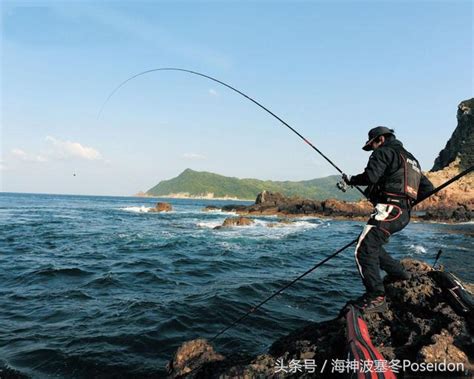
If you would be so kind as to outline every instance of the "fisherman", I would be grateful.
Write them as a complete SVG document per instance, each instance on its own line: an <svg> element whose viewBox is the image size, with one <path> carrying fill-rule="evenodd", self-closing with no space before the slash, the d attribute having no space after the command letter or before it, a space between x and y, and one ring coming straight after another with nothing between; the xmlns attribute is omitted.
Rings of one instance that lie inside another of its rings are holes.
<svg viewBox="0 0 474 379"><path fill-rule="evenodd" d="M367 186L365 193L370 202L374 205L375 209L359 237L355 251L355 260L364 285L367 292L353 303L365 313L377 313L387 310L383 282L380 275L380 269L385 270L391 280L406 280L411 277L405 270L399 261L391 257L382 246L387 243L391 235L403 229L410 222L411 203L422 197L434 188L431 182L422 174L420 166L415 157L404 148L402 143L395 138L394 130L379 125L368 132L368 140L362 149L366 151L373 151L363 173L353 176L343 174L343 180L349 185Z"/></svg>

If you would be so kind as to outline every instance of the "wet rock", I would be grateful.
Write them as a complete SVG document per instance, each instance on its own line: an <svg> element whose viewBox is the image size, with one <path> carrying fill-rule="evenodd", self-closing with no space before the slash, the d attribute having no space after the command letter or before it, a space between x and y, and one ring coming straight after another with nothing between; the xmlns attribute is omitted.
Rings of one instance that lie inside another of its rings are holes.
<svg viewBox="0 0 474 379"><path fill-rule="evenodd" d="M238 226L248 226L253 224L254 222L253 220L245 217L232 217L230 218L226 218L223 223L222 226L218 226L213 229L216 229Z"/></svg>
<svg viewBox="0 0 474 379"><path fill-rule="evenodd" d="M425 214L421 218L425 220L452 221L459 222L468 222L472 220L473 216L473 210L469 208L467 204L461 204L454 208L450 206L439 207L439 208L427 210Z"/></svg>
<svg viewBox="0 0 474 379"><path fill-rule="evenodd" d="M167 369L169 376L175 378L185 376L189 378L195 377L192 374L198 369L202 370L203 366L209 363L224 360L224 356L215 352L213 347L203 338L184 342L176 352L172 360L167 364Z"/></svg>
<svg viewBox="0 0 474 379"><path fill-rule="evenodd" d="M150 209L150 212L167 212L172 211L172 207L171 204L163 202L158 202L155 206L155 208Z"/></svg>

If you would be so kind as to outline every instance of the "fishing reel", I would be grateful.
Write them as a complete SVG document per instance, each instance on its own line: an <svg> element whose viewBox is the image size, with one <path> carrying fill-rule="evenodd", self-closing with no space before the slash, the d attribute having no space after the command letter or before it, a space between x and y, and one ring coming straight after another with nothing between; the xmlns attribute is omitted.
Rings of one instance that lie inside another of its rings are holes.
<svg viewBox="0 0 474 379"><path fill-rule="evenodd" d="M342 173L342 177L340 181L336 184L338 189L342 191L342 192L346 192L349 186L352 187L352 185L349 185L348 182L350 182L351 176L347 175L344 173Z"/></svg>
<svg viewBox="0 0 474 379"><path fill-rule="evenodd" d="M336 183L337 187L337 188L343 192L346 192L348 187L347 183L343 180L340 181Z"/></svg>

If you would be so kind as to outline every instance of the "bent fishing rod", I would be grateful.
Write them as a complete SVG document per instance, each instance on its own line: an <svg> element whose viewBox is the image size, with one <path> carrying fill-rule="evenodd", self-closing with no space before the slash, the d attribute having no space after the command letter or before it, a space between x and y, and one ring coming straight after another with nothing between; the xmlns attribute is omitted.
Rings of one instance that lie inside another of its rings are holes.
<svg viewBox="0 0 474 379"><path fill-rule="evenodd" d="M281 288L252 308L228 326L223 329L210 339L211 342L224 333L239 323L270 300L301 279L348 248L358 241L359 237L356 238L332 254L328 256L308 270ZM461 178L474 170L474 166L471 167L463 171L436 188L426 194L421 198L416 200L411 206L415 206Z"/></svg>
<svg viewBox="0 0 474 379"><path fill-rule="evenodd" d="M112 91L104 102L97 116L98 120L105 106L113 95L128 82L138 77L149 73L161 71L174 71L183 72L206 78L228 88L249 100L275 118L299 137L314 150L319 154L341 174L344 172L330 159L313 144L296 130L286 122L262 104L238 89L220 80L208 75L199 72L181 68L167 67L163 68L159 68L147 70L132 76L121 83ZM359 186L354 186L362 195L366 196L363 190Z"/></svg>

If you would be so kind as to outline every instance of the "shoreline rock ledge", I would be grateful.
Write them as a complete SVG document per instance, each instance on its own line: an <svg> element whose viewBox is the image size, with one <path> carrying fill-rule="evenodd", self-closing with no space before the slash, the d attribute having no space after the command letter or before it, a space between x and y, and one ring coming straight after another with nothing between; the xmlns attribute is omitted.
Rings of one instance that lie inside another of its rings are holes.
<svg viewBox="0 0 474 379"><path fill-rule="evenodd" d="M394 282L385 282L389 310L379 314L368 314L364 316L372 342L387 362L409 361L416 364L430 364L441 368L443 362L452 364L461 371L453 372L430 372L431 376L456 377L471 377L474 372L474 314L459 316L448 303L443 291L432 278L430 266L423 262L411 259L403 259L402 264L413 275L409 280ZM344 377L339 372L333 372L334 360L347 360L346 339L346 325L343 308L338 316L331 320L310 323L276 340L265 355L250 356L237 353L227 356L218 353L208 341L200 339L185 342L177 351L167 367L169 378L281 378L286 377L313 378ZM282 361L287 366L292 360L302 362L309 360L320 370L326 361L325 374L315 374L304 370L285 373L277 369ZM399 368L396 377L426 377L427 373L420 373ZM465 287L472 292L474 285L466 283Z"/></svg>

